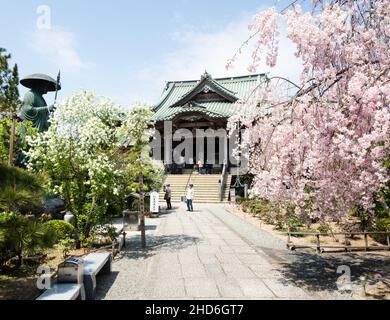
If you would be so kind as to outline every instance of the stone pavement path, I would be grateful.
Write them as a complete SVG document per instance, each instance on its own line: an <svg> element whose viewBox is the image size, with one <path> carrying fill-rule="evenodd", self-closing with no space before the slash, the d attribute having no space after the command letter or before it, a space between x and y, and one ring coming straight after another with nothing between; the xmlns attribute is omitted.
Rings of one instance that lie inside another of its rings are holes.
<svg viewBox="0 0 390 320"><path fill-rule="evenodd" d="M325 257L305 252L294 254L287 251L283 241L230 213L221 205L197 205L194 213L187 213L182 203L171 213L163 215L158 219L147 219L148 248L144 251L139 248L139 235L129 235L127 242L127 250L113 263L113 274L99 278L97 295L98 299L116 299L120 300L147 299L329 299L350 299L352 294L337 291L336 279L341 276L336 273L338 265L351 265L356 262L356 256L345 256L341 260L332 256ZM379 270L388 268L388 259L379 259Z"/></svg>

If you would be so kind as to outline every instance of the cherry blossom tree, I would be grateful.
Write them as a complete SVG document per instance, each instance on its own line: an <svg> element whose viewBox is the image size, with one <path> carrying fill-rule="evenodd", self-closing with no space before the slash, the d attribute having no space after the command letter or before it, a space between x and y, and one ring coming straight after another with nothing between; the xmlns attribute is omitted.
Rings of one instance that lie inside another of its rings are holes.
<svg viewBox="0 0 390 320"><path fill-rule="evenodd" d="M269 200L283 207L293 204L297 215L307 215L325 222L329 220L340 221L355 210L361 210L369 214L378 200L378 191L386 187L390 177L384 164L389 157L390 145L390 112L389 108L390 94L390 0L314 0L311 6L313 11L304 11L297 1L282 10L271 8L256 15L250 27L252 34L229 62L227 68L234 63L241 51L251 40L256 42L249 71L256 71L263 58L270 67L276 66L278 55L278 44L282 29L286 28L287 37L296 45L296 56L302 60L303 68L299 83L286 82L295 88L295 93L289 96L279 88L281 78L271 78L254 90L248 99L241 102L243 111L231 118L229 124L231 130L239 124L247 129L241 142L249 149L250 170L254 177L251 192L252 196Z"/></svg>

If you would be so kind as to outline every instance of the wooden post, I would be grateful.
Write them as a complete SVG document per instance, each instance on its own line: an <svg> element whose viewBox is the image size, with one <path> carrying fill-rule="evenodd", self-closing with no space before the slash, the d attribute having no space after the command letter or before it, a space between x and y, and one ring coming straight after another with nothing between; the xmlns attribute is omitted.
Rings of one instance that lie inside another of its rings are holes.
<svg viewBox="0 0 390 320"><path fill-rule="evenodd" d="M141 175L139 179L140 187L140 219L141 239L141 244L142 248L146 248L146 243L145 224L145 214L144 197L144 193L143 176Z"/></svg>
<svg viewBox="0 0 390 320"><path fill-rule="evenodd" d="M290 228L288 228L288 235L287 244L287 248L291 247L290 246L291 240Z"/></svg>
<svg viewBox="0 0 390 320"><path fill-rule="evenodd" d="M388 248L390 251L390 233L387 233L387 240ZM386 231L389 232L389 230Z"/></svg>
<svg viewBox="0 0 390 320"><path fill-rule="evenodd" d="M116 247L115 249L116 245L116 240L113 240L112 245L112 259L114 259L116 254Z"/></svg>
<svg viewBox="0 0 390 320"><path fill-rule="evenodd" d="M14 162L14 147L15 137L16 119L16 115L13 113L11 117L11 130L10 135L9 152L8 165L11 166L13 166Z"/></svg>
<svg viewBox="0 0 390 320"><path fill-rule="evenodd" d="M122 247L125 248L126 248L126 235L127 235L125 231L124 231L122 235L123 235L123 242Z"/></svg>
<svg viewBox="0 0 390 320"><path fill-rule="evenodd" d="M366 233L364 233L365 247L366 249L364 250L368 251L369 250L368 245L368 234Z"/></svg>
<svg viewBox="0 0 390 320"><path fill-rule="evenodd" d="M316 235L317 239L317 252L320 253L321 253L320 240L320 234L319 233Z"/></svg>
<svg viewBox="0 0 390 320"><path fill-rule="evenodd" d="M348 243L347 234L345 234L345 239L344 243L345 247L345 252L348 252Z"/></svg>

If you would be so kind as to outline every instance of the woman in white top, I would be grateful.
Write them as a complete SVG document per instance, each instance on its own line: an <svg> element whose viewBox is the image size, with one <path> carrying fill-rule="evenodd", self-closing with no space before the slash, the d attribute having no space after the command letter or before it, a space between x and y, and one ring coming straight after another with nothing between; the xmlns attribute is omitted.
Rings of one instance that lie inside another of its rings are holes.
<svg viewBox="0 0 390 320"><path fill-rule="evenodd" d="M188 190L187 188L186 197L187 207L187 211L193 212L193 205L194 191L193 184L190 184Z"/></svg>

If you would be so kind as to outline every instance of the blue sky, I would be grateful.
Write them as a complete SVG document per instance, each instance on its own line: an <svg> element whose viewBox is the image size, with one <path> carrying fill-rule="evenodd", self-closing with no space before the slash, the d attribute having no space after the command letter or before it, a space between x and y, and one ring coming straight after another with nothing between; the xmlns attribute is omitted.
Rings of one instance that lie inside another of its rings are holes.
<svg viewBox="0 0 390 320"><path fill-rule="evenodd" d="M237 1L209 0L144 0L140 1L126 0L109 1L87 0L80 1L72 0L42 0L8 1L0 0L2 10L0 14L0 27L2 31L0 47L4 47L13 55L13 62L18 63L21 78L30 73L43 72L55 77L61 68L63 90L59 93L60 98L64 98L80 90L93 90L99 95L108 96L126 107L138 101L152 104L158 101L166 81L196 79L206 70L215 77L248 74L249 54L244 54L233 70L225 71L226 61L249 35L247 28L252 16L263 8L274 5L274 1L246 0ZM282 55L278 67L271 73L295 78L299 71L299 64L292 64L293 50L292 44L282 41L281 48ZM44 4L50 9L51 29L38 28L37 24L43 15L36 10ZM47 100L51 103L53 96L48 94ZM20 86L21 95L27 90ZM271 71L264 67L261 72ZM283 7L283 0L277 7Z"/></svg>

